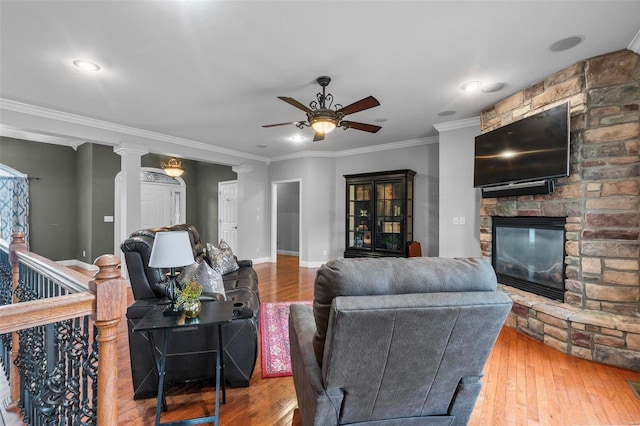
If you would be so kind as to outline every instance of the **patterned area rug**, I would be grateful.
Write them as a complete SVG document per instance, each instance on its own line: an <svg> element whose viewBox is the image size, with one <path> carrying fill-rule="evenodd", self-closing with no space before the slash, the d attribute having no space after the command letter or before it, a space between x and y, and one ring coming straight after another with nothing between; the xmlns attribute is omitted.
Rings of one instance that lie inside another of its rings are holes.
<svg viewBox="0 0 640 426"><path fill-rule="evenodd" d="M262 376L264 378L282 377L292 375L290 355L289 332L288 328L289 306L295 303L312 306L312 301L300 301L296 302L273 302L261 303L260 312L261 352Z"/></svg>

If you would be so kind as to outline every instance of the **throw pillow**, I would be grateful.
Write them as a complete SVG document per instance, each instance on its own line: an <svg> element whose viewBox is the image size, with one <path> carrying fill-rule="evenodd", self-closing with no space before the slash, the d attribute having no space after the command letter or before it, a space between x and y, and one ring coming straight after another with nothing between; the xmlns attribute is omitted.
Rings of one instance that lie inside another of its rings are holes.
<svg viewBox="0 0 640 426"><path fill-rule="evenodd" d="M239 270L239 266L228 243L223 240L221 240L217 248L209 243L207 243L207 255L212 268L217 271L222 275Z"/></svg>
<svg viewBox="0 0 640 426"><path fill-rule="evenodd" d="M188 279L200 283L203 287L202 296L213 296L216 294L221 295L222 300L226 300L226 295L221 274L209 266L206 262L202 261L203 262L197 262L184 268L178 279L180 286L184 287L184 280Z"/></svg>

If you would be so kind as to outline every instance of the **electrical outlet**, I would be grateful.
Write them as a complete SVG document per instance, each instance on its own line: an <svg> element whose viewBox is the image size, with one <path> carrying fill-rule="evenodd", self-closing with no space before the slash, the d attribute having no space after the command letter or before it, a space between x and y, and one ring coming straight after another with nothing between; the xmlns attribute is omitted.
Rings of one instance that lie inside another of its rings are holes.
<svg viewBox="0 0 640 426"><path fill-rule="evenodd" d="M84 250L83 249L82 254L83 258L86 257L86 251Z"/></svg>
<svg viewBox="0 0 640 426"><path fill-rule="evenodd" d="M466 224L466 220L465 217L460 217L459 219L459 223L460 225L464 225Z"/></svg>
<svg viewBox="0 0 640 426"><path fill-rule="evenodd" d="M460 221L459 217L453 217L453 225L459 225Z"/></svg>
<svg viewBox="0 0 640 426"><path fill-rule="evenodd" d="M322 256L327 256L327 250L323 250L322 254L324 255Z"/></svg>

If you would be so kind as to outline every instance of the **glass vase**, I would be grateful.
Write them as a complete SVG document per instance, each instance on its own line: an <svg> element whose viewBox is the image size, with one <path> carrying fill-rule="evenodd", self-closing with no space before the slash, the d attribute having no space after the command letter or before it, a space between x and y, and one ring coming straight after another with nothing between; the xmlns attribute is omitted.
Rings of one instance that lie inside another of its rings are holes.
<svg viewBox="0 0 640 426"><path fill-rule="evenodd" d="M190 319L197 318L199 315L201 311L201 301L198 299L190 301L184 303L183 305L183 309L185 314L185 317Z"/></svg>

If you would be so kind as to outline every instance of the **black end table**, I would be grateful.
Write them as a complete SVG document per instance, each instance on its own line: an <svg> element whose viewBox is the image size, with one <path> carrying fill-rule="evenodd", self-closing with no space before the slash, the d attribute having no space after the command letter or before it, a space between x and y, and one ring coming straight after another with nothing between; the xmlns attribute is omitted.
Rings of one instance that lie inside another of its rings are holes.
<svg viewBox="0 0 640 426"><path fill-rule="evenodd" d="M233 312L233 302L202 301L202 310L198 318L192 319L186 319L184 313L178 316L167 316L162 314L167 305L159 305L151 309L138 323L133 330L137 332L145 332L148 336L158 375L158 389L155 425L190 425L211 422L218 426L219 414L219 391L224 372L222 358L223 345L222 338L222 326L232 320ZM160 423L161 406L166 412L167 406L164 391L164 382L169 332L182 327L206 327L209 326L218 326L218 337L216 352L216 386L214 415L180 421L165 423ZM163 331L164 337L160 359L157 359L153 335L153 331ZM223 401L225 396L224 382L222 380L223 394Z"/></svg>

